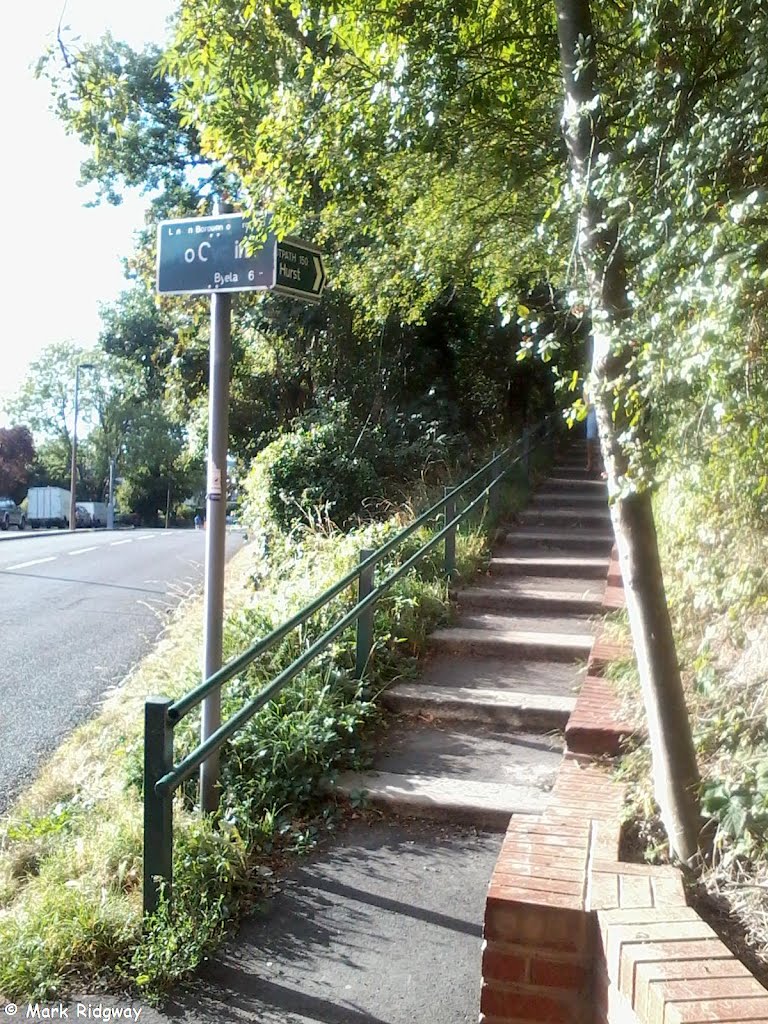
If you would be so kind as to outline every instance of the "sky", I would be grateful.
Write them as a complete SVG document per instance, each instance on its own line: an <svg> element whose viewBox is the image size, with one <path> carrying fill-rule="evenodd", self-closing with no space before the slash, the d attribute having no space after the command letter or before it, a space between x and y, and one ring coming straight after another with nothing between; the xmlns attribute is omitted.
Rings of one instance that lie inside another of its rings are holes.
<svg viewBox="0 0 768 1024"><path fill-rule="evenodd" d="M134 194L120 206L84 207L93 193L77 187L80 164L88 152L76 139L66 136L63 127L49 110L50 96L45 82L34 80L32 66L54 39L63 8L62 24L84 40L96 40L106 31L136 47L165 40L167 18L176 5L176 0L65 0L35 0L29 5L7 4L0 48L0 88L3 134L3 158L0 162L1 225L0 279L4 284L4 313L0 327L0 402L17 391L33 362L48 343L70 340L86 348L96 343L100 327L98 304L113 300L126 285L119 258L131 252L133 232L142 225L145 202ZM0 426L9 425L0 407Z"/></svg>

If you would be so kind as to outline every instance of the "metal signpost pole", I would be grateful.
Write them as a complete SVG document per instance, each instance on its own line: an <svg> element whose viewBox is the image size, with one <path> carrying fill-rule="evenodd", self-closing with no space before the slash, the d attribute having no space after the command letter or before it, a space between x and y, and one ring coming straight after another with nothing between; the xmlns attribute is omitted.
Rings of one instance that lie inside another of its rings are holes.
<svg viewBox="0 0 768 1024"><path fill-rule="evenodd" d="M204 625L202 679L207 679L221 667L222 655L224 583L226 527L228 415L231 339L231 295L223 292L213 292L211 296L211 338L209 384L209 411L204 590ZM200 798L202 812L211 813L218 808L219 756L217 752L202 764L200 770ZM202 703L201 738L203 742L221 725L221 692L217 688ZM219 215L231 212L231 205L218 203L215 213Z"/></svg>
<svg viewBox="0 0 768 1024"><path fill-rule="evenodd" d="M322 254L315 246L300 239L279 240L270 232L260 244L248 245L249 226L245 214L232 213L229 204L218 203L214 216L166 221L158 223L157 292L165 295L202 294L211 295L211 340L209 393L209 417L204 594L203 680L209 679L222 665L223 604L226 527L228 410L231 340L231 292L269 290L309 302L320 302L327 280ZM214 753L200 767L200 799L203 812L214 812L218 805L219 759ZM201 730L203 742L220 726L220 692L217 688L203 701Z"/></svg>

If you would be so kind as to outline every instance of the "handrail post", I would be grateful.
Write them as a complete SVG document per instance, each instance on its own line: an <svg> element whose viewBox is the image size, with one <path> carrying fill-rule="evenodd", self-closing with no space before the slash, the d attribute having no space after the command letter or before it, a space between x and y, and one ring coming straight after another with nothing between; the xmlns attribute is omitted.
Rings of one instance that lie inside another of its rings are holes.
<svg viewBox="0 0 768 1024"><path fill-rule="evenodd" d="M492 482L499 473L499 469L498 464L493 464L489 472L489 494L488 501L489 513L492 518L495 514L497 506L498 490L499 484L494 485ZM493 449L492 454L492 460L495 460L499 454L497 449Z"/></svg>
<svg viewBox="0 0 768 1024"><path fill-rule="evenodd" d="M548 443L549 451L553 452L558 440L557 429L557 417L554 412L547 415L543 424L543 434Z"/></svg>
<svg viewBox="0 0 768 1024"><path fill-rule="evenodd" d="M369 660L373 642L374 609L372 604L358 615L356 625L356 650L355 679L362 679ZM370 594L373 588L375 566L371 565L360 571L358 578L358 603ZM359 564L363 563L375 552L371 549L361 549L359 553Z"/></svg>
<svg viewBox="0 0 768 1024"><path fill-rule="evenodd" d="M456 559L456 529L455 525L445 534L444 568L445 576L450 580L455 573ZM456 504L455 497L448 498L453 492L453 488L446 486L444 490L444 494L447 500L444 509L444 524L448 524L455 516L456 512Z"/></svg>
<svg viewBox="0 0 768 1024"><path fill-rule="evenodd" d="M529 428L526 425L523 429L521 438L522 464L527 478L529 476L530 458L530 453L531 441Z"/></svg>
<svg viewBox="0 0 768 1024"><path fill-rule="evenodd" d="M144 915L155 913L158 908L162 888L169 903L171 899L172 877L173 824L172 816L173 793L158 794L155 789L156 782L173 769L173 728L167 713L173 701L165 697L148 697L145 702L144 789L143 905Z"/></svg>

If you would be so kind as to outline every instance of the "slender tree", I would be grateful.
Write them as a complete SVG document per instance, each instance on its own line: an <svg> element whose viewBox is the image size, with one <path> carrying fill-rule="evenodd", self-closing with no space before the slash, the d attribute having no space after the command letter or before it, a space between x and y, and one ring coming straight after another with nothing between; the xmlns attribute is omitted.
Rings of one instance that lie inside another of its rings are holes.
<svg viewBox="0 0 768 1024"><path fill-rule="evenodd" d="M630 491L627 479L628 461L620 440L627 423L621 396L634 354L625 329L631 314L623 247L617 224L610 219L593 186L593 170L599 158L607 156L597 72L595 43L589 0L556 0L560 53L565 92L564 133L571 160L573 187L582 198L578 238L590 290L594 325L591 376L592 396L597 414L601 446L607 470L612 519L626 592L627 605L645 706L653 763L655 792L672 850L683 862L691 862L699 852L701 828L698 795L699 775L665 592L649 489Z"/></svg>

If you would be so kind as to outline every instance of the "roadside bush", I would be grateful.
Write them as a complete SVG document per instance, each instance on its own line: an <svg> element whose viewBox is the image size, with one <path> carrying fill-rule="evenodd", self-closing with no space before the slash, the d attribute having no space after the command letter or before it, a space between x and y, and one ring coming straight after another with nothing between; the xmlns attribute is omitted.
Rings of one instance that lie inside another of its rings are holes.
<svg viewBox="0 0 768 1024"><path fill-rule="evenodd" d="M377 475L370 461L360 449L360 430L355 428L344 405L337 405L333 417L327 416L318 421L299 425L293 431L283 434L259 453L245 482L247 517L263 525L265 518L283 531L321 519L330 520L341 529L362 512L364 500L377 490Z"/></svg>
<svg viewBox="0 0 768 1024"><path fill-rule="evenodd" d="M468 452L478 452L464 433L445 429L445 404L432 395L403 411L382 411L377 423L354 419L346 403L334 403L298 423L292 431L283 433L257 455L244 482L243 520L258 534L287 533L306 526L347 529L358 522L388 516L394 507L410 501L419 486L431 487L466 475Z"/></svg>
<svg viewBox="0 0 768 1024"><path fill-rule="evenodd" d="M196 509L183 504L177 506L175 510L173 519L174 523L177 527L181 527L188 528L193 526Z"/></svg>

